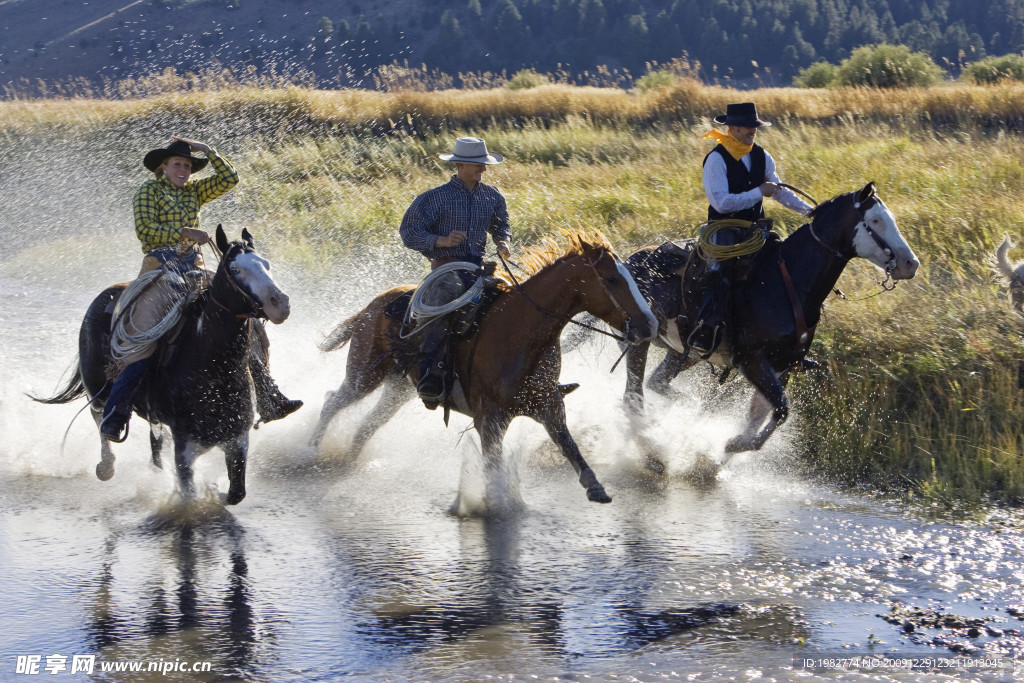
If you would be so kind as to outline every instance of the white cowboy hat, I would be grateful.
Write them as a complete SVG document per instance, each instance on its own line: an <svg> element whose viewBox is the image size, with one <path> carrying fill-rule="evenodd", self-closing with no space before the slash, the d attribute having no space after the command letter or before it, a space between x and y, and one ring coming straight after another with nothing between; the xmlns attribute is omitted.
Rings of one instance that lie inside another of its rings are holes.
<svg viewBox="0 0 1024 683"><path fill-rule="evenodd" d="M472 137L461 137L456 140L453 154L440 154L439 158L445 161L471 163L491 165L500 163L504 160L501 155L494 153L489 154L483 139Z"/></svg>

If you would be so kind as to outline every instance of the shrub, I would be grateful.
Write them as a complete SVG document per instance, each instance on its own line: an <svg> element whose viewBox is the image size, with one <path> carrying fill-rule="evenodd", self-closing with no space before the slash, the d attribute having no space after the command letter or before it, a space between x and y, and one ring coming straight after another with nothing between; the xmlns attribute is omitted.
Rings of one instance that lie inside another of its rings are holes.
<svg viewBox="0 0 1024 683"><path fill-rule="evenodd" d="M1024 81L1024 56L1017 54L1011 54L1003 56L990 57L968 64L963 70L961 77L965 81L977 84L993 84L1004 81Z"/></svg>
<svg viewBox="0 0 1024 683"><path fill-rule="evenodd" d="M674 85L679 79L677 75L666 69L658 69L660 70L649 71L644 75L635 81L634 87L641 92L645 92Z"/></svg>
<svg viewBox="0 0 1024 683"><path fill-rule="evenodd" d="M800 71L793 79L793 85L797 87L808 88L826 88L835 84L838 68L836 65L823 61L819 61Z"/></svg>
<svg viewBox="0 0 1024 683"><path fill-rule="evenodd" d="M909 48L903 45L881 44L857 48L838 67L836 80L839 85L885 88L925 87L933 85L941 80L943 71L931 59L927 54L920 52L911 52Z"/></svg>
<svg viewBox="0 0 1024 683"><path fill-rule="evenodd" d="M512 90L528 89L548 84L550 82L547 76L539 73L532 69L524 69L517 72L507 83L507 87Z"/></svg>

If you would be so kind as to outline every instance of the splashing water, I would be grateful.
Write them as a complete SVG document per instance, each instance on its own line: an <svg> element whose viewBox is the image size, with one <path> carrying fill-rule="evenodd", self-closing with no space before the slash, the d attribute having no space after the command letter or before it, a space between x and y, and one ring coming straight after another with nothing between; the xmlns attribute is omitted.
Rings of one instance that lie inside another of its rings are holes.
<svg viewBox="0 0 1024 683"><path fill-rule="evenodd" d="M352 262L332 264L328 278L274 258L275 276L293 300L292 318L270 329L272 372L287 395L307 401L299 413L252 432L248 498L227 511L208 492L227 488L223 458L214 450L197 461L200 501L181 505L171 472L151 467L144 423L136 419L129 441L116 447L119 471L110 482L98 482L92 472L100 450L96 426L80 404L46 407L23 396L50 394L74 356L79 323L91 298L106 285L132 277L139 264L124 207L133 188L116 182L97 188L93 177L73 172L95 147L72 143L59 152L26 144L14 151L23 173L0 176L0 190L19 201L0 203L1 238L0 285L8 294L0 323L0 501L0 576L6 599L0 622L0 679L13 674L18 656L93 653L99 663L206 661L213 666L207 680L474 679L515 676L607 678L628 671L638 678L843 678L841 671L808 668L802 661L844 654L943 656L982 654L1009 664L964 674L982 680L1011 680L1022 653L1019 586L1024 578L1024 523L1016 511L983 511L974 518L928 519L920 511L832 490L796 477L790 461L801 440L798 414L759 452L725 459L721 448L742 422L749 393L740 381L719 388L699 367L673 384L673 397L648 396L647 418L631 420L621 406L624 368L608 374L619 350L597 340L565 357L561 381L582 384L567 400L568 424L583 453L615 499L609 506L588 503L572 471L540 426L522 417L513 422L505 441L506 469L490 490L481 471L479 444L468 418L453 413L450 426L412 400L368 444L360 459L344 468L324 466L306 446L324 395L342 382L345 351L322 355L315 346L324 333L387 286L419 280L421 265L395 244L366 249ZM324 450L344 455L364 406L358 406L328 431ZM941 680L944 671L859 671L870 680ZM239 206L212 204L205 220L243 225ZM950 627L926 621L922 614L950 615ZM651 472L648 457L657 457L665 472Z"/></svg>

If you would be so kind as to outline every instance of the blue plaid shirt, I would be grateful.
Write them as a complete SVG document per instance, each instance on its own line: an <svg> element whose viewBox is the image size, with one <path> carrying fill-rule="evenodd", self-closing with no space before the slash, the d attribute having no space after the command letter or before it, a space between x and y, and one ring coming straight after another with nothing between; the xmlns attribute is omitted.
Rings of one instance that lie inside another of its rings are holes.
<svg viewBox="0 0 1024 683"><path fill-rule="evenodd" d="M416 197L404 215L400 228L400 234L405 245L421 253L429 259L450 258L472 262L479 265L482 261L486 245L486 238L488 231L495 242L509 240L510 232L506 201L503 195L494 187L480 183L471 191L456 174L449 182L425 192ZM454 229L467 232L467 240L455 247L441 248L434 246L438 237L450 234Z"/></svg>

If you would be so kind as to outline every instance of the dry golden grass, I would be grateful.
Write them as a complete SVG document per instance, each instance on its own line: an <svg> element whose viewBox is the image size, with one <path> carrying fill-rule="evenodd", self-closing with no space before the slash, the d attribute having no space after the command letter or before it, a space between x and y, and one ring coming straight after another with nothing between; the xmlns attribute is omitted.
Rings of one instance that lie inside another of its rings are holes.
<svg viewBox="0 0 1024 683"><path fill-rule="evenodd" d="M1024 84L1007 83L991 86L953 84L925 89L885 90L862 88L824 89L765 88L743 93L682 78L674 85L645 92L617 89L552 84L524 90L511 90L502 87L474 90L409 91L317 90L296 86L269 89L243 84L219 84L211 90L198 89L198 84L149 97L113 100L82 97L16 98L0 102L3 129L11 130L39 124L50 125L84 122L102 126L129 116L144 117L153 113L201 112L207 115L262 121L264 131L292 128L299 132L340 126L377 132L393 130L426 133L464 128L501 128L535 120L550 125L576 118L605 127L707 122L737 98L757 100L759 110L776 121L827 123L875 122L983 126L1024 122ZM264 121L268 113L282 117L273 121Z"/></svg>

